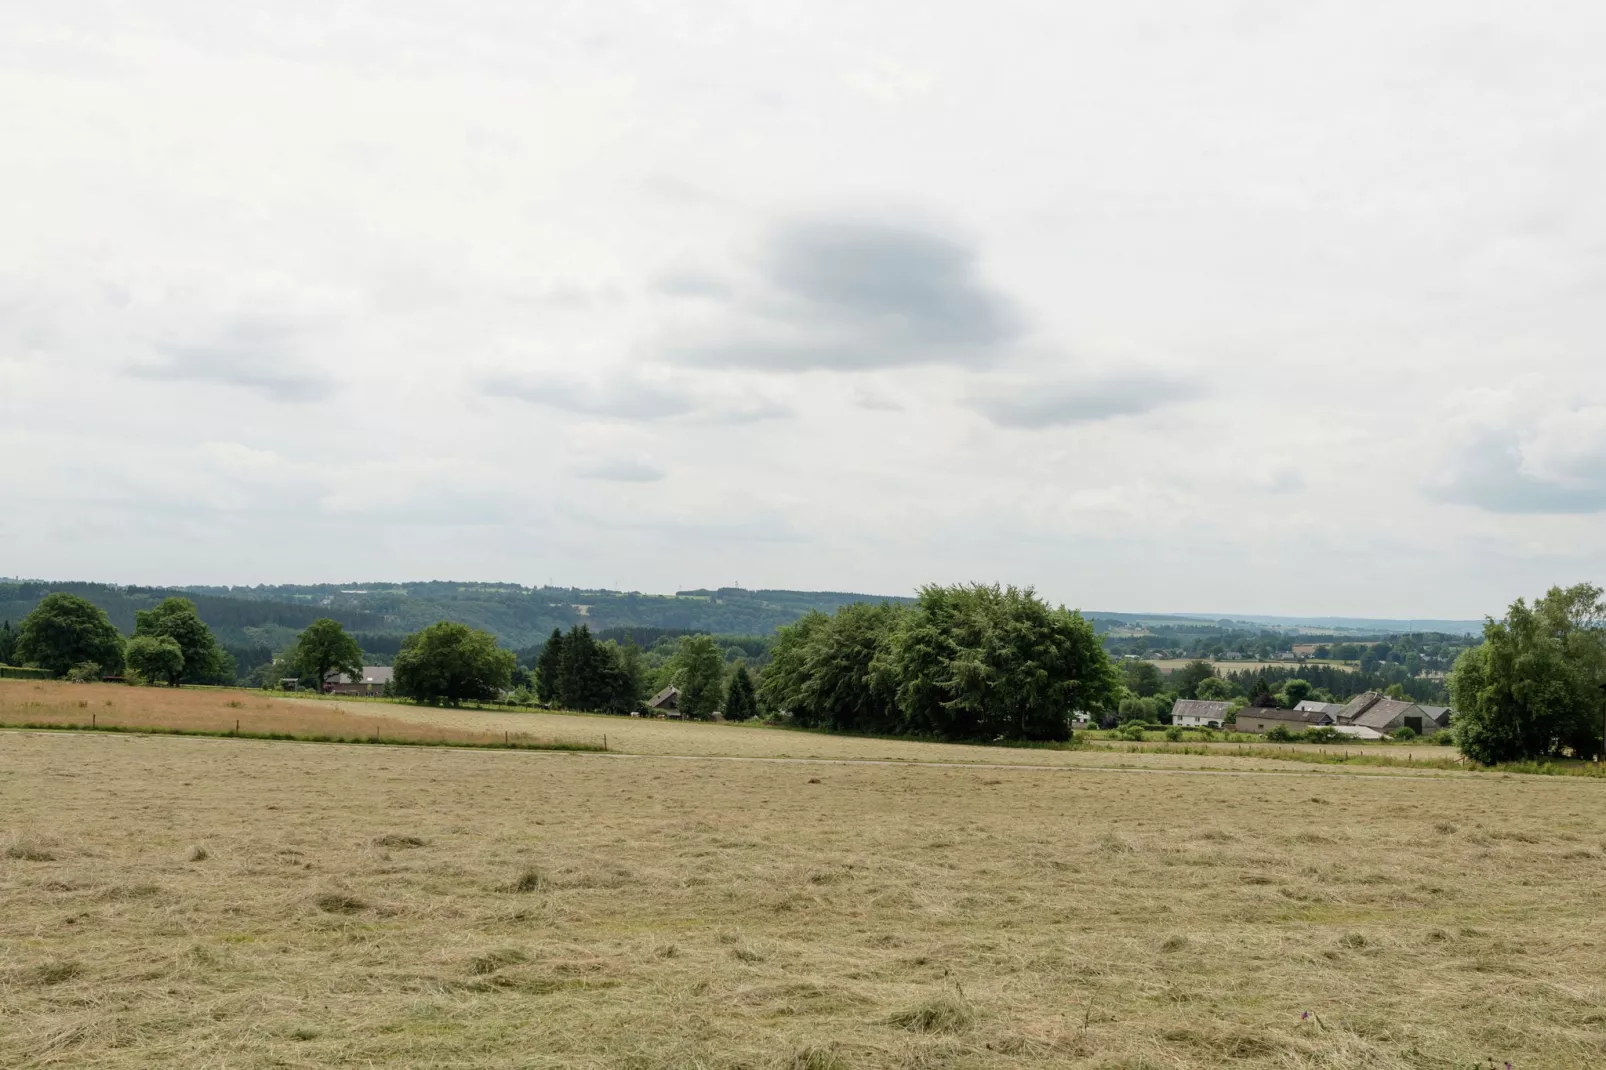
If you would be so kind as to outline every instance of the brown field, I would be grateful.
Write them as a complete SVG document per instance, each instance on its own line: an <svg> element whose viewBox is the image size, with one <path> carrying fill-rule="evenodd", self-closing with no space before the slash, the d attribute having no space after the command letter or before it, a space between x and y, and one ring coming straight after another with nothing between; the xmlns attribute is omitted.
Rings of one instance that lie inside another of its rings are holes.
<svg viewBox="0 0 1606 1070"><path fill-rule="evenodd" d="M114 684L71 684L66 682L0 679L0 726L32 724L97 726L107 728L151 728L193 732L240 732L244 734L284 734L352 739L371 738L411 742L447 742L488 745L504 742L539 742L526 731L514 736L500 726L494 731L473 725L454 726L386 716L393 706L369 706L366 713L327 703L299 703L265 696L263 692L234 689L139 687ZM602 733L593 732L566 742L597 742Z"/></svg>
<svg viewBox="0 0 1606 1070"><path fill-rule="evenodd" d="M222 739L3 732L0 747L0 1066L780 1068L1347 1068L1588 1067L1606 1064L1606 788L1587 779L1488 775L1190 774L1180 770L998 769L281 744Z"/></svg>

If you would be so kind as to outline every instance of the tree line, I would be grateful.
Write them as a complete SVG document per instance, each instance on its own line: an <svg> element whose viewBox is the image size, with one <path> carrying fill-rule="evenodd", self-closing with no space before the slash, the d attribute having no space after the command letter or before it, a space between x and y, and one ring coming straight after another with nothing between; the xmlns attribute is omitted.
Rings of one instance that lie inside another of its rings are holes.
<svg viewBox="0 0 1606 1070"><path fill-rule="evenodd" d="M1090 625L1079 613L1046 605L1032 590L979 585L935 586L924 587L913 605L850 603L829 616L816 612L780 629L757 691L762 704L798 725L848 731L956 739L1065 740L1075 710L1108 708L1115 698L1119 679Z"/></svg>

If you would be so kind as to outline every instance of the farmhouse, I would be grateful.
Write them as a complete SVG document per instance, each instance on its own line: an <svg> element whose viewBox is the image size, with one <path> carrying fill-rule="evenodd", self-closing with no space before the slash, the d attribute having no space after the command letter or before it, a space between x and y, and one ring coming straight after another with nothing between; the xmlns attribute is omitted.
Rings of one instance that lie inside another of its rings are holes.
<svg viewBox="0 0 1606 1070"><path fill-rule="evenodd" d="M1423 707L1409 700L1390 698L1376 692L1366 692L1350 700L1338 714L1337 721L1340 725L1351 725L1369 729L1383 735L1390 734L1407 726L1420 735L1431 735L1448 726L1451 712L1447 707Z"/></svg>
<svg viewBox="0 0 1606 1070"><path fill-rule="evenodd" d="M1280 726L1291 732L1300 732L1311 728L1333 724L1333 718L1325 712L1294 709L1290 710L1273 707L1254 707L1250 706L1237 711L1236 730L1242 732L1263 733Z"/></svg>
<svg viewBox="0 0 1606 1070"><path fill-rule="evenodd" d="M392 682L394 669L390 666L363 666L361 680L353 680L348 674L340 674L324 685L327 692L340 694L378 695L383 693L386 686Z"/></svg>
<svg viewBox="0 0 1606 1070"><path fill-rule="evenodd" d="M1222 701L1194 700L1178 699L1172 709L1172 724L1185 727L1201 727L1218 728L1222 726L1230 708L1230 703Z"/></svg>
<svg viewBox="0 0 1606 1070"><path fill-rule="evenodd" d="M681 716L678 706L679 690L672 685L662 690L647 702L648 709L658 714L672 718L677 718Z"/></svg>

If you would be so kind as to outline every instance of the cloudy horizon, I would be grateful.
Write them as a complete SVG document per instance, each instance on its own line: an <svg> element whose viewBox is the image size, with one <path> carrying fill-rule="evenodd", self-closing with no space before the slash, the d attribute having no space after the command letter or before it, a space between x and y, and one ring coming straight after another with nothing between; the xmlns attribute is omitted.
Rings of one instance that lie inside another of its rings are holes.
<svg viewBox="0 0 1606 1070"><path fill-rule="evenodd" d="M0 15L0 95L10 153L0 181L0 453L5 459L0 574L166 585L458 579L658 591L725 586L904 594L927 582L1011 582L1083 609L1473 620L1556 584L1606 580L1606 383L1600 295L1606 282L1605 12L1592 5L1144 3L1089 10L1012 2L987 7L825 3L599 5L286 3L248 12L187 0L123 7L90 0L22 0Z"/></svg>

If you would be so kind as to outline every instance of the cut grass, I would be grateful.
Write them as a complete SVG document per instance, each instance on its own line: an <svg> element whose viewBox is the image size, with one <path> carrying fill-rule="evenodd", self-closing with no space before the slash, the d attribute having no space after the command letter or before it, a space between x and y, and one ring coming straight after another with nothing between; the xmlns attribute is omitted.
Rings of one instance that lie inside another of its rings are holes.
<svg viewBox="0 0 1606 1070"><path fill-rule="evenodd" d="M1175 776L1089 769L992 771L909 764L838 766L812 787L799 767L776 763L574 759L554 755L214 744L183 737L41 734L6 735L0 748L0 844L36 844L50 860L0 857L0 1064L131 1069L153 1065L684 1068L813 1068L1242 1067L1246 1070L1400 1070L1479 1065L1592 1067L1606 1043L1598 917L1606 812L1599 782L1561 777L1324 776ZM1219 757L1151 756L1173 768L1223 764ZM204 865L181 861L190 843L207 845Z"/></svg>

